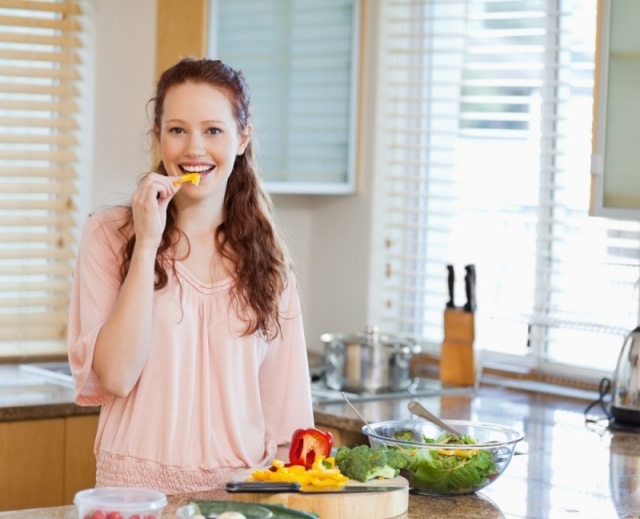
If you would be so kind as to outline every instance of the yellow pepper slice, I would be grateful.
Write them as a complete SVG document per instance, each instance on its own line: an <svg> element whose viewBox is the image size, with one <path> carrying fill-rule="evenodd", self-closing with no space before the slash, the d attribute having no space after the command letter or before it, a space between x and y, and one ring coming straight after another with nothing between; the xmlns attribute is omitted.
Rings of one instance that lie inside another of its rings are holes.
<svg viewBox="0 0 640 519"><path fill-rule="evenodd" d="M299 483L301 487L308 488L343 487L350 479L341 474L339 469L335 468L335 462L334 458L330 458L316 457L312 467L308 469L301 465L296 465L286 466L281 460L273 460L271 469L260 469L252 472L250 480L258 481L295 482Z"/></svg>
<svg viewBox="0 0 640 519"><path fill-rule="evenodd" d="M462 450L436 449L436 453L447 456L455 456L467 458L471 458L477 454L477 450Z"/></svg>
<svg viewBox="0 0 640 519"><path fill-rule="evenodd" d="M190 174L185 174L181 176L178 180L173 182L173 186L178 186L186 182L191 182L192 184L197 186L199 183L201 174L199 173L188 173Z"/></svg>

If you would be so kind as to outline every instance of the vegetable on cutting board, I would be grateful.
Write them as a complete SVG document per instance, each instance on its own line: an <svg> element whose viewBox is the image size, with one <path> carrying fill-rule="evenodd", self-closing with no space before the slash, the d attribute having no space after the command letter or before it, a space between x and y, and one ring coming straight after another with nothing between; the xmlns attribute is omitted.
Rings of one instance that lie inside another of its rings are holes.
<svg viewBox="0 0 640 519"><path fill-rule="evenodd" d="M272 467L265 469L256 470L251 473L252 479L256 481L283 482L298 482L303 488L336 487L340 487L345 485L350 479L342 474L339 469L335 467L335 462L334 458L325 458L322 456L317 456L312 466L308 468L302 465L285 464L279 460L272 460Z"/></svg>
<svg viewBox="0 0 640 519"><path fill-rule="evenodd" d="M333 444L333 437L331 433L314 428L308 428L306 429L298 429L293 433L291 443L289 454L289 460L292 465L301 465L307 467L312 467L317 456L326 458L330 457Z"/></svg>
<svg viewBox="0 0 640 519"><path fill-rule="evenodd" d="M251 478L256 481L285 482L297 482L303 487L339 487L345 485L348 481L348 477L344 476L336 466L334 458L330 456L334 438L330 432L325 432L315 428L297 429L293 434L289 452L289 463L274 459L270 468L254 470L251 474Z"/></svg>
<svg viewBox="0 0 640 519"><path fill-rule="evenodd" d="M409 462L409 456L405 453L397 449L389 449L383 446L377 447L370 447L366 445L361 445L351 448L342 445L338 450L335 456L335 462L341 473L349 478L363 483L377 478L386 479L391 479L399 475L400 470L408 466Z"/></svg>

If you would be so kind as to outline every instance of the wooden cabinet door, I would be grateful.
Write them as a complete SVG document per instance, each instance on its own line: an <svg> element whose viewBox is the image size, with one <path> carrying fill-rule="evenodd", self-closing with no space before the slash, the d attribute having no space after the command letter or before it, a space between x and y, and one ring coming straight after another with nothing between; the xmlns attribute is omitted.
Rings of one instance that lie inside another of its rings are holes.
<svg viewBox="0 0 640 519"><path fill-rule="evenodd" d="M64 440L65 422L63 418L7 422L0 422L0 510L13 510L29 508L57 506L61 505L63 500Z"/></svg>
<svg viewBox="0 0 640 519"><path fill-rule="evenodd" d="M75 494L80 490L95 487L96 463L93 450L97 429L98 415L69 417L65 419L64 464L64 504L72 504Z"/></svg>

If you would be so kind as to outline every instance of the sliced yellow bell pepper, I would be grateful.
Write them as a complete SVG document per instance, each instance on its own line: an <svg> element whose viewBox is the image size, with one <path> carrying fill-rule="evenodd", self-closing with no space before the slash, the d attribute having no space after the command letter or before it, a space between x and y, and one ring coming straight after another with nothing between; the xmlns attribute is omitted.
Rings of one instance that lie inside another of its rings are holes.
<svg viewBox="0 0 640 519"><path fill-rule="evenodd" d="M471 458L477 454L477 450L460 450L454 449L456 450L442 449L436 449L436 453L447 456L455 456L467 458Z"/></svg>
<svg viewBox="0 0 640 519"><path fill-rule="evenodd" d="M312 467L308 469L301 465L294 465L286 466L281 460L273 460L271 469L260 469L252 472L250 480L258 481L297 482L302 487L312 488L317 487L340 487L345 485L350 479L340 473L339 469L335 468L335 462L334 458L316 457Z"/></svg>

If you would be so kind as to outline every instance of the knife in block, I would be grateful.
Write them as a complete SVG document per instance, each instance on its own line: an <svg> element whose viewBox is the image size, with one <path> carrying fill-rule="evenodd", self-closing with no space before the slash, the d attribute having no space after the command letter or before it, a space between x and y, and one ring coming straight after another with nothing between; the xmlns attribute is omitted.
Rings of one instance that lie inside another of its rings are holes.
<svg viewBox="0 0 640 519"><path fill-rule="evenodd" d="M440 380L443 384L464 385L474 385L475 381L474 321L474 314L458 308L454 309L447 308L444 313L444 338L441 349L440 364Z"/></svg>

